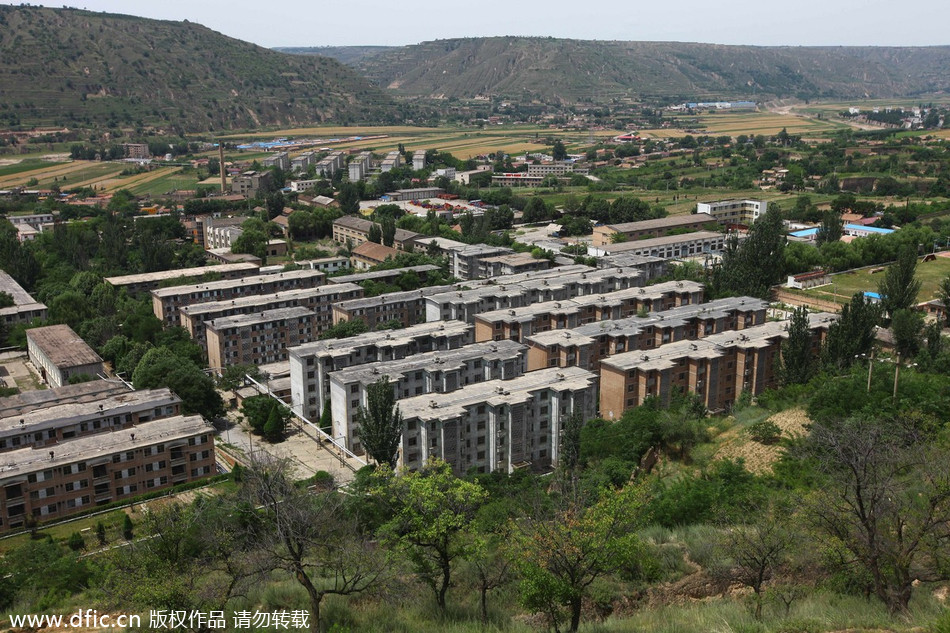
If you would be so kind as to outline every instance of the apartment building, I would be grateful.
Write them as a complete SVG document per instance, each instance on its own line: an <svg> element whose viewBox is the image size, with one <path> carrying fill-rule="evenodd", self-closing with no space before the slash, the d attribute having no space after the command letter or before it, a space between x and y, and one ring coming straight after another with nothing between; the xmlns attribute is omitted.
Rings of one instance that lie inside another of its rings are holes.
<svg viewBox="0 0 950 633"><path fill-rule="evenodd" d="M334 303L363 296L363 289L355 284L330 284L310 289L299 289L264 295L252 295L229 300L201 303L182 307L179 312L182 327L186 329L194 340L207 351L207 341L205 327L205 322L224 317L262 312L287 307L304 307L315 314L315 333L322 332L333 324L331 307Z"/></svg>
<svg viewBox="0 0 950 633"><path fill-rule="evenodd" d="M372 156L370 152L362 152L351 160L348 166L348 174L350 182L356 182L364 179L369 171L371 164Z"/></svg>
<svg viewBox="0 0 950 633"><path fill-rule="evenodd" d="M641 273L647 282L658 277L666 275L668 268L669 262L662 258L646 255L638 255L631 253L619 253L600 257L597 261L597 267L602 268L619 267L635 269Z"/></svg>
<svg viewBox="0 0 950 633"><path fill-rule="evenodd" d="M707 303L684 305L662 312L616 320L591 323L571 329L555 330L534 334L525 338L528 348L528 370L532 371L548 367L578 366L593 371L598 371L601 359L632 350L650 350L670 342L700 338L725 331L740 330L764 323L768 304L763 300L747 297L718 299Z"/></svg>
<svg viewBox="0 0 950 633"><path fill-rule="evenodd" d="M352 216L343 216L333 221L333 240L342 245L349 240L352 245L357 246L368 241L369 233L375 223L362 217ZM399 250L407 250L411 247L415 247L416 241L421 235L412 231L397 228L394 237L393 247Z"/></svg>
<svg viewBox="0 0 950 633"><path fill-rule="evenodd" d="M258 365L283 361L288 357L287 348L311 341L316 334L316 314L303 307L297 306L224 317L205 322L209 367L220 375L227 366L238 364L249 364Z"/></svg>
<svg viewBox="0 0 950 633"><path fill-rule="evenodd" d="M416 290L387 293L373 297L367 297L338 302L332 306L332 316L334 325L343 321L362 320L370 330L393 321L399 321L401 328L426 322L426 297L456 289L454 285L427 286Z"/></svg>
<svg viewBox="0 0 950 633"><path fill-rule="evenodd" d="M180 309L185 306L212 301L228 300L237 297L277 293L288 290L319 287L325 283L325 274L318 270L306 268L292 271L288 271L196 284L159 288L151 291L153 309L153 313L167 327L180 325Z"/></svg>
<svg viewBox="0 0 950 633"><path fill-rule="evenodd" d="M326 401L330 398L329 372L367 363L398 360L413 355L432 351L456 349L472 342L472 326L458 321L447 321L435 323L426 323L399 330L368 332L357 337L336 340L316 341L289 349L292 401L292 410L299 416L316 421L322 412Z"/></svg>
<svg viewBox="0 0 950 633"><path fill-rule="evenodd" d="M97 402L112 395L126 393L130 390L120 381L94 380L86 382L55 388L22 392L8 397L0 398L0 418L13 417L39 409L67 403L90 402Z"/></svg>
<svg viewBox="0 0 950 633"><path fill-rule="evenodd" d="M76 438L99 433L110 433L153 420L181 415L181 399L167 388L131 391L123 386L121 391L105 394L98 400L67 398L59 397L40 406L24 411L6 410L0 418L0 453L23 448L39 449Z"/></svg>
<svg viewBox="0 0 950 633"><path fill-rule="evenodd" d="M712 231L696 231L690 233L596 246L588 246L588 255L597 256L624 254L658 257L664 259L674 259L690 257L706 254L718 254L724 249L727 238L726 234Z"/></svg>
<svg viewBox="0 0 950 633"><path fill-rule="evenodd" d="M216 472L212 427L200 416L174 416L143 423L120 432L91 434L41 448L21 448L0 454L0 532L25 528L28 517L40 521L62 518L86 508L130 499L141 494L210 476Z"/></svg>
<svg viewBox="0 0 950 633"><path fill-rule="evenodd" d="M234 176L231 180L231 193L241 195L247 198L257 198L271 190L273 183L273 178L270 171L246 171L237 176Z"/></svg>
<svg viewBox="0 0 950 633"><path fill-rule="evenodd" d="M316 163L316 155L312 152L304 152L291 159L291 170L296 173L308 171L310 166Z"/></svg>
<svg viewBox="0 0 950 633"><path fill-rule="evenodd" d="M430 274L440 270L438 266L428 264L415 266L397 268L385 270L371 271L337 276L327 279L327 283L345 283L362 284L363 282L370 281L388 284L393 283L400 277L408 273L416 275L423 283L427 281Z"/></svg>
<svg viewBox="0 0 950 633"><path fill-rule="evenodd" d="M103 359L90 347L68 325L62 324L30 329L26 331L28 356L30 361L41 375L42 379L51 387L60 387L69 383L71 378L82 377L95 377L104 373Z"/></svg>
<svg viewBox="0 0 950 633"><path fill-rule="evenodd" d="M106 277L105 281L118 290L126 289L129 294L145 293L160 287L163 282L200 278L209 274L215 275L222 279L234 279L259 273L260 265L242 262L240 263L198 267L112 277Z"/></svg>
<svg viewBox="0 0 950 633"><path fill-rule="evenodd" d="M513 341L501 341L469 345L455 349L416 354L403 359L363 364L330 373L330 398L333 426L333 437L344 438L347 446L356 453L363 453L359 442L356 416L359 408L368 406L368 387L385 376L389 378L397 400L430 393L451 393L471 384L494 380L508 380L525 374L526 347Z"/></svg>
<svg viewBox="0 0 950 633"><path fill-rule="evenodd" d="M399 189L385 194L385 198L393 202L404 201L423 200L431 198L435 198L444 193L444 189L436 187L425 187L421 188Z"/></svg>
<svg viewBox="0 0 950 633"><path fill-rule="evenodd" d="M676 215L663 218L625 223L596 225L593 230L592 242L595 246L612 244L621 241L629 241L666 236L668 232L675 230L699 231L711 224L715 225L718 221L713 216L706 214L692 214L688 215Z"/></svg>
<svg viewBox="0 0 950 633"><path fill-rule="evenodd" d="M403 417L403 429L399 465L412 469L420 469L429 458L436 457L450 463L456 473L497 471L509 473L522 468L547 469L558 464L561 450L560 441L563 424L571 415L578 414L585 420L594 416L597 408L597 375L576 367L539 370L510 380L497 380L473 384L448 394L431 393L402 400L398 403Z"/></svg>
<svg viewBox="0 0 950 633"><path fill-rule="evenodd" d="M469 280L488 277L489 266L485 265L482 260L498 256L513 254L514 250L504 247L498 247L481 244L466 245L462 247L449 250L450 264L453 276L462 280Z"/></svg>
<svg viewBox="0 0 950 633"><path fill-rule="evenodd" d="M28 293L5 271L0 270L0 292L6 292L13 300L13 305L8 307L0 308L0 320L9 329L13 325L30 323L35 319L45 319L47 315L47 306L37 301Z"/></svg>
<svg viewBox="0 0 950 633"><path fill-rule="evenodd" d="M544 270L551 268L551 261L546 258L535 258L529 253L511 253L507 254L482 258L480 268L483 276L490 278L508 275L529 273Z"/></svg>
<svg viewBox="0 0 950 633"><path fill-rule="evenodd" d="M703 203L698 203L696 212L709 215L715 218L718 223L728 227L743 226L747 227L753 224L756 220L767 212L767 201L745 199L747 200L732 200Z"/></svg>
<svg viewBox="0 0 950 633"><path fill-rule="evenodd" d="M598 295L583 296L568 300L538 303L518 308L483 313L475 317L475 338L477 342L508 339L523 341L527 336L550 330L574 328L588 323L616 320L632 316L641 311L664 311L677 306L701 303L703 299L703 285L690 281L676 281L641 287L636 287Z"/></svg>
<svg viewBox="0 0 950 633"><path fill-rule="evenodd" d="M424 169L426 165L426 150L414 150L412 158L412 167L414 171L418 171Z"/></svg>
<svg viewBox="0 0 950 633"><path fill-rule="evenodd" d="M277 152L267 157L262 160L262 164L265 168L272 167L276 167L285 172L291 169L291 163L289 155L287 152Z"/></svg>
<svg viewBox="0 0 950 633"><path fill-rule="evenodd" d="M600 360L600 399L601 415L608 419L618 418L628 409L642 404L647 397L658 397L662 403L668 403L673 391L697 394L706 408L715 411L729 408L744 390L756 395L776 384L776 364L781 352L781 342L788 337L788 322L768 322L738 331L726 331L695 340L681 340L647 351L631 351ZM837 319L836 315L825 313L809 314L813 355L818 356L829 326Z"/></svg>
<svg viewBox="0 0 950 633"><path fill-rule="evenodd" d="M380 171L384 173L400 167L402 166L402 155L397 151L390 151L382 161L380 167Z"/></svg>
<svg viewBox="0 0 950 633"><path fill-rule="evenodd" d="M527 175L530 177L536 177L543 178L550 175L563 176L570 174L574 171L574 164L565 162L553 162L555 163L528 164Z"/></svg>
<svg viewBox="0 0 950 633"><path fill-rule="evenodd" d="M332 178L338 172L344 168L345 164L345 154L341 151L333 151L325 157L317 162L315 166L316 173L328 179Z"/></svg>
<svg viewBox="0 0 950 633"><path fill-rule="evenodd" d="M350 260L351 267L356 270L366 271L388 260L397 257L400 251L396 249L380 244L368 241L365 241L354 248L351 253Z"/></svg>

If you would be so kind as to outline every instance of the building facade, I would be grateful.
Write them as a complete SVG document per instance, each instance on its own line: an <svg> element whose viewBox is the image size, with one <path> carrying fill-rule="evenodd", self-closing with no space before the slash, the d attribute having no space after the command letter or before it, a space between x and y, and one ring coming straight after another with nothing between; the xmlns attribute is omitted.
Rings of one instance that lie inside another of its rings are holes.
<svg viewBox="0 0 950 633"><path fill-rule="evenodd" d="M26 333L28 354L30 361L41 375L43 381L52 387L60 387L69 383L70 379L80 377L95 377L105 373L102 358L90 347L66 324L28 329Z"/></svg>

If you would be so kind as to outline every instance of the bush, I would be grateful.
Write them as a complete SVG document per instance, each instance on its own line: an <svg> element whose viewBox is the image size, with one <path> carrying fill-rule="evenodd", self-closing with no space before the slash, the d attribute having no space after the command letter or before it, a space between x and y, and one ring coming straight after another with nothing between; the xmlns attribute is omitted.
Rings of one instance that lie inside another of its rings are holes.
<svg viewBox="0 0 950 633"><path fill-rule="evenodd" d="M755 423L750 426L748 430L750 436L753 440L762 444L775 444L781 437L782 432L780 427L775 423L769 420L764 420Z"/></svg>
<svg viewBox="0 0 950 633"><path fill-rule="evenodd" d="M85 542L83 536L78 532L73 532L69 537L67 541L67 546L73 551L77 552L81 550L85 547Z"/></svg>

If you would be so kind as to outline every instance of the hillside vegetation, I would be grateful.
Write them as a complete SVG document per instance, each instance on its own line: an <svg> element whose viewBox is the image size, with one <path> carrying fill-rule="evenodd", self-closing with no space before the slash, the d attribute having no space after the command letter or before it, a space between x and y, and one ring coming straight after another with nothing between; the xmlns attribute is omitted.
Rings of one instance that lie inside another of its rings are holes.
<svg viewBox="0 0 950 633"><path fill-rule="evenodd" d="M587 41L549 38L493 37L440 40L408 46L353 60L353 65L381 86L406 95L465 98L482 95L602 103L618 97L689 99L715 96L756 98L771 97L886 97L915 95L946 90L950 85L950 47L760 47L668 42Z"/></svg>
<svg viewBox="0 0 950 633"><path fill-rule="evenodd" d="M145 123L183 131L213 130L308 123L398 122L396 110L389 98L349 68L328 57L286 55L222 35L200 25L70 9L0 6L0 126L41 123L73 127L111 122L117 125Z"/></svg>

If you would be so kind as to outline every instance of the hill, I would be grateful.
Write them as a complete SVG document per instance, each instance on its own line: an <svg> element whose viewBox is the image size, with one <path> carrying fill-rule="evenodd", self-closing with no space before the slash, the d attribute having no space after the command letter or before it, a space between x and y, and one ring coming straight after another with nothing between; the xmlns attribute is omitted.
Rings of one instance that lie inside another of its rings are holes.
<svg viewBox="0 0 950 633"><path fill-rule="evenodd" d="M353 60L353 66L382 87L403 95L468 98L487 95L515 98L533 97L548 101L604 103L619 97L655 98L668 100L718 97L747 98L795 97L800 98L832 97L843 98L912 96L950 90L950 47L763 47L665 42L586 41L548 38L494 37L430 41Z"/></svg>
<svg viewBox="0 0 950 633"><path fill-rule="evenodd" d="M2 5L0 9L0 125L39 124L74 126L98 124L153 124L186 131L231 129L272 125L284 126L315 123L397 123L399 114L390 98L347 66L327 57L287 55L227 37L195 23L154 20L79 10Z"/></svg>
<svg viewBox="0 0 950 633"><path fill-rule="evenodd" d="M284 53L302 55L318 55L332 58L342 63L351 65L396 48L391 46L324 46L322 47L276 47L272 50Z"/></svg>

